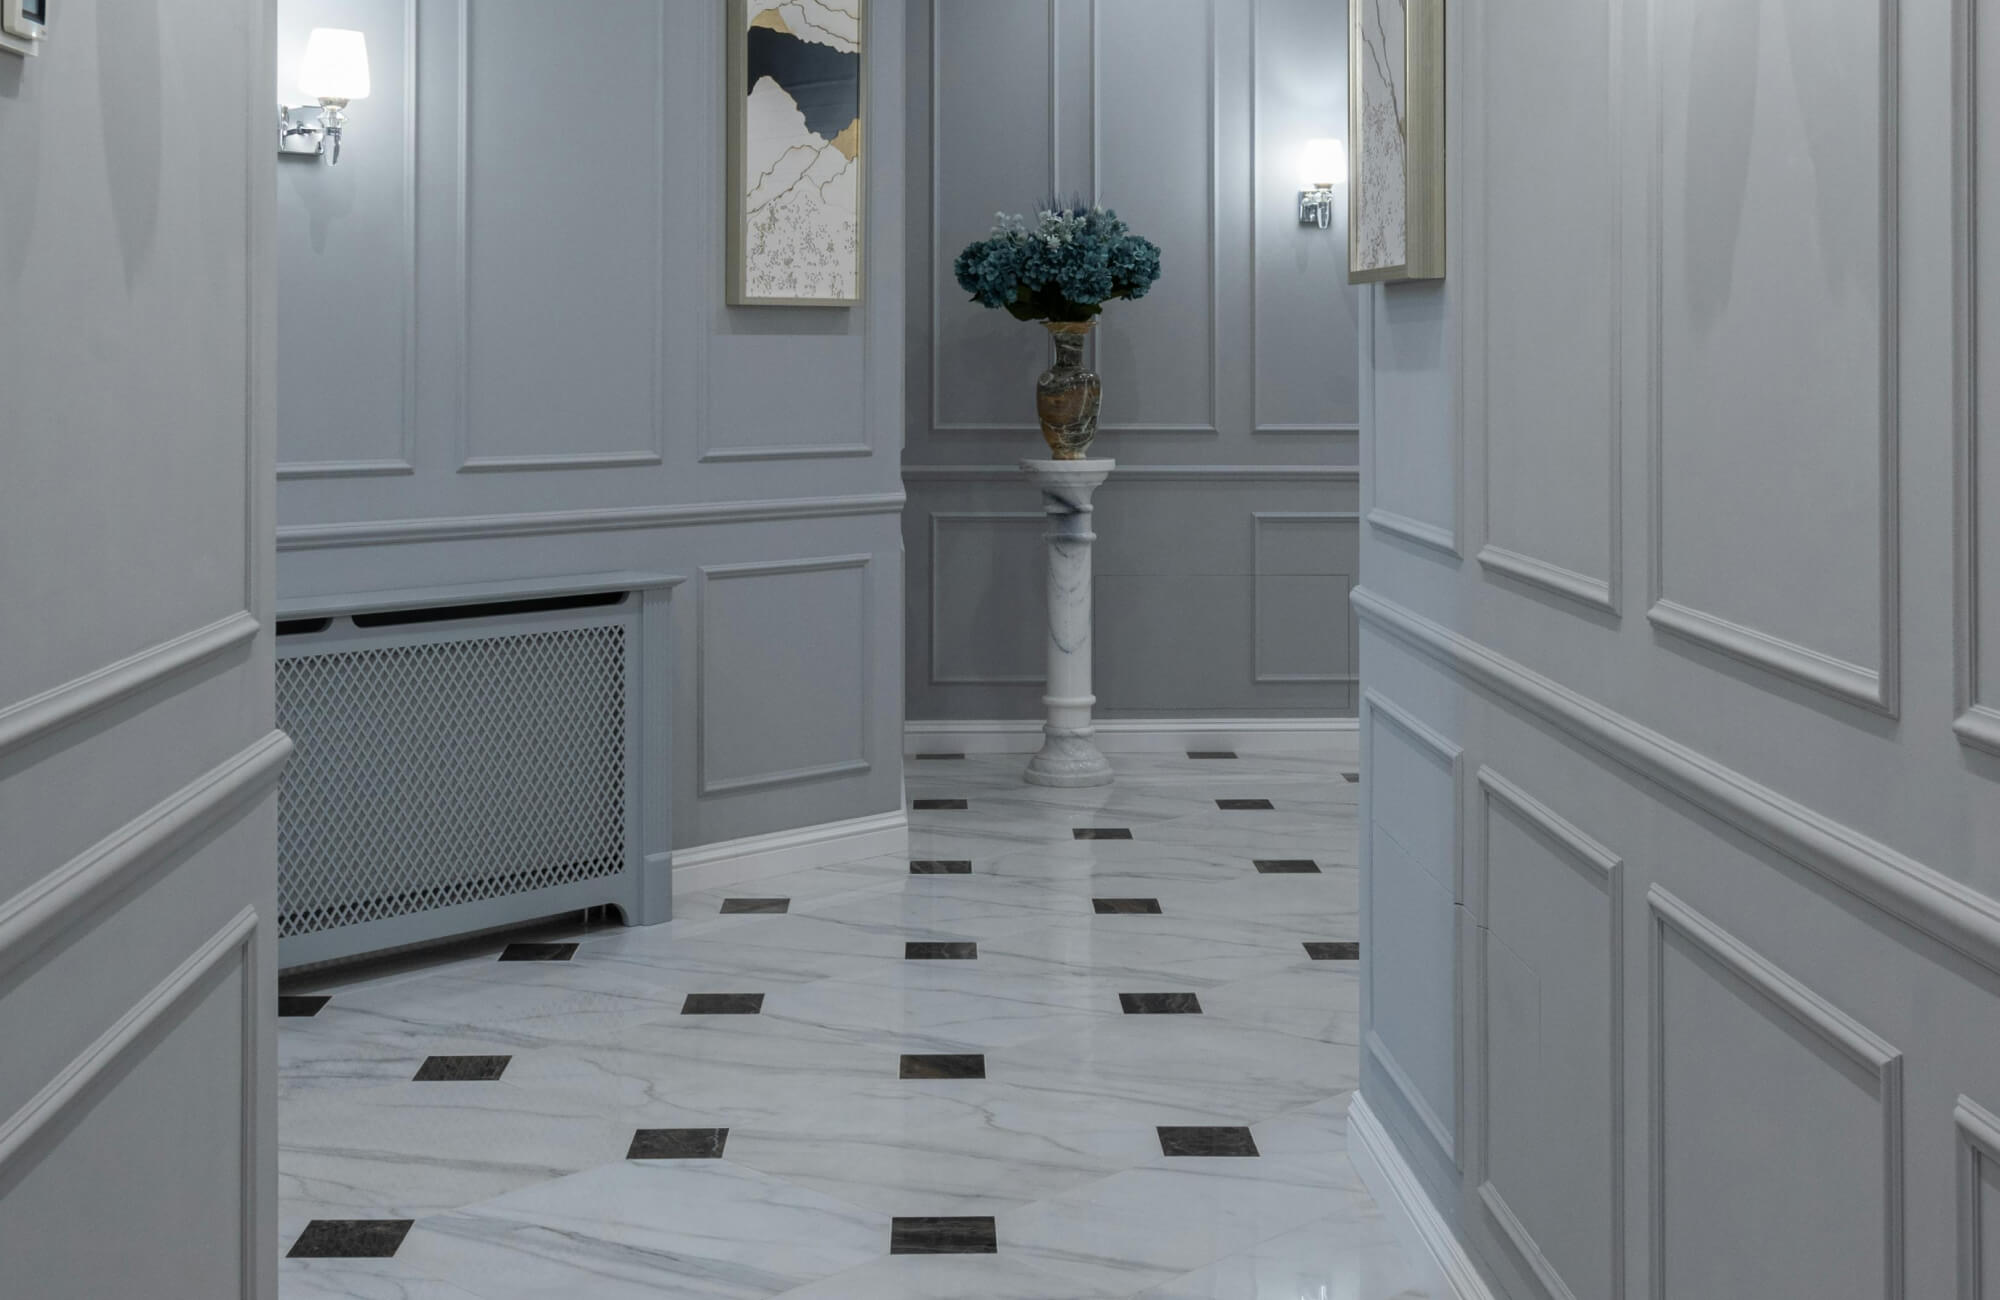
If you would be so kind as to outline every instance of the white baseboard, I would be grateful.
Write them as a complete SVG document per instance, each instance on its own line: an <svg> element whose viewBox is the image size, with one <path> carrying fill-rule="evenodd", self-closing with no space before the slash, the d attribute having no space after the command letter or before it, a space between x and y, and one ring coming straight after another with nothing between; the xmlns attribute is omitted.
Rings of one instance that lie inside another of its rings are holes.
<svg viewBox="0 0 2000 1300"><path fill-rule="evenodd" d="M908 853L908 813L900 808L893 812L732 840L675 851L673 877L676 893L697 891L859 859Z"/></svg>
<svg viewBox="0 0 2000 1300"><path fill-rule="evenodd" d="M1477 1271L1463 1245L1448 1226L1364 1098L1358 1091L1350 1102L1347 1124L1349 1155L1353 1165L1391 1223L1404 1250L1423 1269L1426 1288L1435 1300L1496 1300L1495 1294Z"/></svg>
<svg viewBox="0 0 2000 1300"><path fill-rule="evenodd" d="M1095 723L1097 746L1106 754L1174 753L1194 749L1233 749L1266 753L1353 753L1359 723L1355 718L1103 719ZM975 754L1032 754L1040 749L1043 739L1042 721L1036 719L997 720L912 720L905 723L905 754L935 752Z"/></svg>

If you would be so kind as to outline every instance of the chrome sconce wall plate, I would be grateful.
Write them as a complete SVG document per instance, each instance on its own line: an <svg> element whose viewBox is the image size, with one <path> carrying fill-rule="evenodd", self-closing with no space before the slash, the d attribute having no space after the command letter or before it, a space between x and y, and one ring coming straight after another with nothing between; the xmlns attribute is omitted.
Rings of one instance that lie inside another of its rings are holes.
<svg viewBox="0 0 2000 1300"><path fill-rule="evenodd" d="M300 67L299 89L318 101L317 106L280 107L278 145L281 156L326 157L331 166L340 160L347 108L353 100L366 98L372 92L365 37L361 32L317 27L311 33Z"/></svg>
<svg viewBox="0 0 2000 1300"><path fill-rule="evenodd" d="M50 0L0 0L0 51L31 57L38 54L40 44L46 33Z"/></svg>
<svg viewBox="0 0 2000 1300"><path fill-rule="evenodd" d="M1334 187L1347 181L1347 158L1343 142L1335 138L1320 138L1307 141L1302 154L1302 186L1298 200L1298 220L1301 225L1313 225L1322 230L1332 229L1335 213Z"/></svg>

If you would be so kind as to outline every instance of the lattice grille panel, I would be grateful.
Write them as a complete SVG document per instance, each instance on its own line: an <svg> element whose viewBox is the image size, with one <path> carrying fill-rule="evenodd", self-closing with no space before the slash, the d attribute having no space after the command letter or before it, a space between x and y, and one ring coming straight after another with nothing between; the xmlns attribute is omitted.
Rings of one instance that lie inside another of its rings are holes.
<svg viewBox="0 0 2000 1300"><path fill-rule="evenodd" d="M277 665L278 722L298 747L279 790L279 934L304 934L620 873L625 867L625 628L600 625L285 657Z"/></svg>

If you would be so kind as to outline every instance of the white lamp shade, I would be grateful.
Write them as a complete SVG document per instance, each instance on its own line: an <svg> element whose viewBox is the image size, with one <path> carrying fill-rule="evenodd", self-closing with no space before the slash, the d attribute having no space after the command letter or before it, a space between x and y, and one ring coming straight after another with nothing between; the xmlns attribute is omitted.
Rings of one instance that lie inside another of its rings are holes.
<svg viewBox="0 0 2000 1300"><path fill-rule="evenodd" d="M365 35L358 31L316 27L311 31L300 68L299 85L304 95L317 100L351 101L369 97L371 84Z"/></svg>
<svg viewBox="0 0 2000 1300"><path fill-rule="evenodd" d="M1345 183L1348 176L1348 163L1343 141L1337 138L1317 138L1308 141L1303 149L1301 159L1302 174L1301 179L1302 188L1328 187Z"/></svg>

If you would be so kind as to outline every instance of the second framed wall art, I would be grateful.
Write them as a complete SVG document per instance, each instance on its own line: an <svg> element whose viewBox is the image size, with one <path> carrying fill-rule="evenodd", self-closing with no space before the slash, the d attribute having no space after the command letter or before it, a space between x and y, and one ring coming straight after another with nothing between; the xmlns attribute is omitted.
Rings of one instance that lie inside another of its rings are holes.
<svg viewBox="0 0 2000 1300"><path fill-rule="evenodd" d="M1434 279L1445 275L1444 0L1350 0L1349 147L1354 166L1349 187L1349 279L1352 283Z"/></svg>

